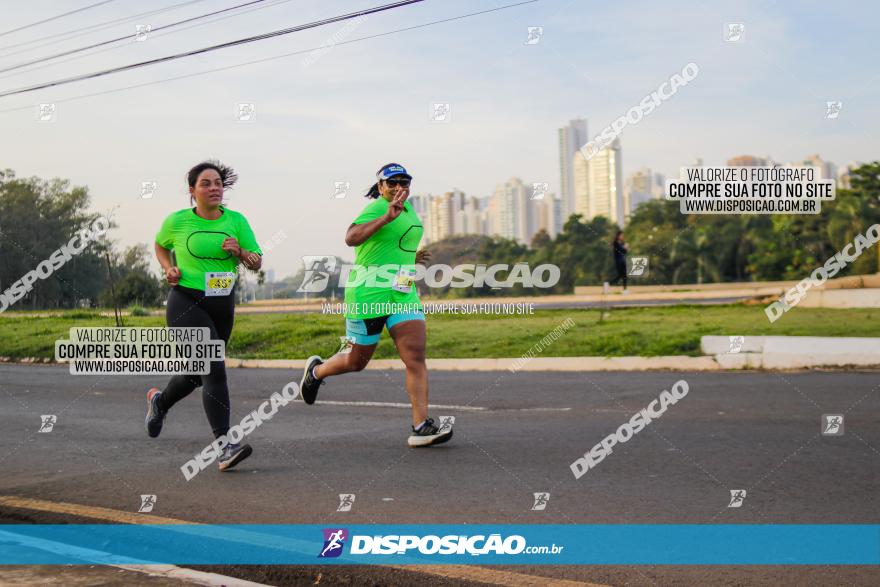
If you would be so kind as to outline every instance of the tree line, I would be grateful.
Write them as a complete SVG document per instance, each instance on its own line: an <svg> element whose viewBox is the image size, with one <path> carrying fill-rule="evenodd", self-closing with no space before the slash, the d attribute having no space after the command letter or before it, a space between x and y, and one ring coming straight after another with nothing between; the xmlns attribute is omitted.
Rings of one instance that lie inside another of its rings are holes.
<svg viewBox="0 0 880 587"><path fill-rule="evenodd" d="M48 181L37 178L17 178L10 169L0 172L0 286L0 294L32 271L81 230L89 226L100 214L89 210L89 196L87 187L72 187L68 181L57 179ZM122 249L106 236L89 243L79 254L72 255L46 279L35 279L29 292L9 308L19 310L111 306L116 302L120 306L138 305L155 306L160 304L166 290L150 269L151 254L145 243Z"/></svg>

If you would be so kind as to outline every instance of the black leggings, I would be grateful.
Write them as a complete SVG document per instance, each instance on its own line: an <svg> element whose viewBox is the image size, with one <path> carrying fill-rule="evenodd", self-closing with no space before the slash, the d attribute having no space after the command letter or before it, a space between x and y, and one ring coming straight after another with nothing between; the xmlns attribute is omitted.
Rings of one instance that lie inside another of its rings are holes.
<svg viewBox="0 0 880 587"><path fill-rule="evenodd" d="M168 327L209 327L212 340L222 339L227 345L232 331L234 319L234 299L233 294L225 296L206 296L199 290L175 286L169 292L166 311L166 319ZM176 375L171 378L157 403L160 410L167 410L198 387L203 387L202 396L204 408L215 438L226 434L230 426L230 402L224 361L212 361L209 375Z"/></svg>
<svg viewBox="0 0 880 587"><path fill-rule="evenodd" d="M609 282L611 285L615 284L622 279L624 289L628 288L627 287L627 278L626 263L625 258L621 259L615 259L615 263L617 274L615 278Z"/></svg>

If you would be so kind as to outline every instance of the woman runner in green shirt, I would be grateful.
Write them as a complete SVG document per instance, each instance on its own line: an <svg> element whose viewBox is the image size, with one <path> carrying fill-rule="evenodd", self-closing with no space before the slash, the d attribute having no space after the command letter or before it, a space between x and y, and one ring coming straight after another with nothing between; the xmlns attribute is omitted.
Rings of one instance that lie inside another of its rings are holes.
<svg viewBox="0 0 880 587"><path fill-rule="evenodd" d="M204 162L192 168L187 175L191 201L195 200L195 207L174 212L165 219L155 239L156 255L171 288L167 299L166 318L168 327L208 327L211 340L222 340L228 344L234 321L234 289L239 263L252 270L259 270L262 261L261 252L247 219L242 214L222 206L224 190L233 186L238 177L232 169L217 162ZM145 424L149 437L158 437L168 410L201 385L203 405L215 438L226 437L230 427L230 403L224 361L212 361L209 375L176 375L171 378L164 390L153 388L147 393L148 409ZM237 439L226 439L227 443L218 458L220 471L231 468L249 456L253 449L248 445L241 445ZM172 264L171 250L175 252L177 265Z"/></svg>
<svg viewBox="0 0 880 587"><path fill-rule="evenodd" d="M308 404L314 403L319 388L327 377L364 369L370 360L377 345L383 328L387 328L406 367L406 384L412 407L412 432L408 439L409 447L427 446L448 441L453 433L451 424L437 425L428 415L428 374L425 360L426 334L425 316L414 285L415 265L429 261L430 255L427 251L417 251L423 232L421 221L407 201L412 178L401 165L392 163L382 167L376 175L378 180L365 196L375 200L366 206L346 232L345 242L356 249L356 266L349 274L345 292L346 335L350 348L333 356L325 362L317 355L307 360L300 387L303 400Z"/></svg>

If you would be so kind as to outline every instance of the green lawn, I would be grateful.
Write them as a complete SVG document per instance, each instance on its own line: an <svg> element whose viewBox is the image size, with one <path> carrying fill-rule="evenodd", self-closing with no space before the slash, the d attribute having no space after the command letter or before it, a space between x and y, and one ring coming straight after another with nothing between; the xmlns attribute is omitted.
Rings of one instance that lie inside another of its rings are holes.
<svg viewBox="0 0 880 587"><path fill-rule="evenodd" d="M433 315L428 317L428 356L434 358L519 357L549 332L569 317L575 322L574 326L542 352L540 356L614 356L699 355L700 336L708 335L880 336L880 309L829 309L795 308L771 325L766 317L762 306L727 305L613 309L600 321L600 310L537 310L533 316L470 316ZM339 337L344 334L344 320L341 316L313 314L249 314L238 316L227 356L239 358L304 358L312 354L329 355L339 348ZM18 317L11 311L0 317L0 355L14 358L54 356L54 340L68 337L71 326L113 326L115 321L88 312L74 311L64 316L43 318ZM165 321L160 317L125 317L125 326L163 326ZM390 337L384 334L376 353L376 359L396 356Z"/></svg>

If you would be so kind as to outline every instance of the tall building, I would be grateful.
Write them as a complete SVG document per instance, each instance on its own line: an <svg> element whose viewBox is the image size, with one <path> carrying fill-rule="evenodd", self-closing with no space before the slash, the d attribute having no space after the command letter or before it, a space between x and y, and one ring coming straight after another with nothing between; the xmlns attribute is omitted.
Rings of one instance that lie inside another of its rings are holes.
<svg viewBox="0 0 880 587"><path fill-rule="evenodd" d="M553 194L549 193L541 200L535 200L536 216L536 220L535 233L542 230L546 231L551 238L555 238L561 231L559 224L561 219L561 200Z"/></svg>
<svg viewBox="0 0 880 587"><path fill-rule="evenodd" d="M605 216L620 226L625 223L625 216L629 208L623 187L622 151L619 139L615 139L612 143L594 156L589 162L589 186L590 210L593 216Z"/></svg>
<svg viewBox="0 0 880 587"><path fill-rule="evenodd" d="M484 234L482 227L482 222L480 206L480 201L474 196L465 199L462 208L459 212L460 221L456 224L462 228L455 234Z"/></svg>
<svg viewBox="0 0 880 587"><path fill-rule="evenodd" d="M587 123L585 119L570 120L568 125L558 130L558 139L560 174L560 180L559 189L562 207L562 214L564 219L575 212L576 206L573 185L574 181L573 156L583 146L588 142Z"/></svg>
<svg viewBox="0 0 880 587"><path fill-rule="evenodd" d="M729 159L727 162L727 166L745 166L766 167L774 165L772 159L768 157L765 158L748 155L742 155Z"/></svg>
<svg viewBox="0 0 880 587"><path fill-rule="evenodd" d="M429 205L430 229L430 240L435 242L453 235L454 231L455 206L456 202L452 192L448 192L440 196L431 199Z"/></svg>
<svg viewBox="0 0 880 587"><path fill-rule="evenodd" d="M457 235L466 234L464 211L467 198L464 192L455 188L454 190L448 194L451 196L452 214L452 234Z"/></svg>
<svg viewBox="0 0 880 587"><path fill-rule="evenodd" d="M575 205L571 212L568 213L569 217L572 213L580 214L584 220L588 220L591 216L589 191L589 162L579 150L573 155L572 160L573 177L572 188L574 193Z"/></svg>
<svg viewBox="0 0 880 587"><path fill-rule="evenodd" d="M818 168L822 179L837 179L837 166L833 163L823 160L817 153L808 157L802 161L794 164L797 166L809 166Z"/></svg>
<svg viewBox="0 0 880 587"><path fill-rule="evenodd" d="M579 152L572 157L573 168L575 176L576 200L575 212L583 215L584 220L590 220L598 216L604 216L620 226L624 225L629 214L630 208L629 195L625 192L623 183L622 150L619 139L615 140L588 160Z"/></svg>
<svg viewBox="0 0 880 587"><path fill-rule="evenodd" d="M553 230L550 235L554 237L562 232L564 223L563 219L561 198L554 198L552 205L552 222Z"/></svg>
<svg viewBox="0 0 880 587"><path fill-rule="evenodd" d="M561 201L549 193L540 199L532 199L532 186L515 177L497 186L493 194L486 198L469 197L460 190L454 190L439 196L419 196L418 201L413 203L414 209L427 211L420 215L425 230L424 243L435 242L452 236L473 234L489 236L494 235L515 240L522 244L530 244L534 235L542 228L552 237L561 232Z"/></svg>
<svg viewBox="0 0 880 587"><path fill-rule="evenodd" d="M416 214L423 218L428 211L428 204L431 197L430 194L420 194L416 195L411 195L407 200L411 205Z"/></svg>
<svg viewBox="0 0 880 587"><path fill-rule="evenodd" d="M843 189L851 189L852 186L851 181L852 176L851 171L856 168L864 164L861 162L852 161L846 165L838 172L837 179L837 187Z"/></svg>
<svg viewBox="0 0 880 587"><path fill-rule="evenodd" d="M521 212L519 222L519 229L518 240L525 244L530 243L533 235L538 231L538 220L539 210L544 204L544 200L548 197L546 193L542 198L538 199L533 198L534 193L532 188L532 184L528 184L520 201L521 207Z"/></svg>
<svg viewBox="0 0 880 587"><path fill-rule="evenodd" d="M515 177L502 184L498 184L489 202L488 217L490 224L490 234L512 239L524 244L529 244L532 235L536 232L537 220L536 203L543 200L532 200L528 198L532 192L531 185L527 188L521 179Z"/></svg>
<svg viewBox="0 0 880 587"><path fill-rule="evenodd" d="M431 233L430 202L431 198L431 194L420 194L418 195L411 195L408 199L414 210L421 220L423 227L423 242L426 243L432 242Z"/></svg>
<svg viewBox="0 0 880 587"><path fill-rule="evenodd" d="M420 196L418 208L414 202L414 207L417 211L422 207L427 211L420 215L424 228L424 243L435 242L456 235L476 234L483 235L489 234L489 230L486 225L488 214L484 208L488 198L469 197L463 192L457 189L439 196Z"/></svg>
<svg viewBox="0 0 880 587"><path fill-rule="evenodd" d="M662 199L665 195L666 191L666 178L663 174L659 173L654 173L654 178L655 184L654 189L658 199Z"/></svg>
<svg viewBox="0 0 880 587"><path fill-rule="evenodd" d="M665 187L665 179L662 175L653 173L650 168L643 167L628 176L625 182L625 188L628 198L630 207L626 215L628 217L640 204L655 199L661 199L663 195Z"/></svg>
<svg viewBox="0 0 880 587"><path fill-rule="evenodd" d="M489 207L492 196L486 196L484 197L478 198L479 210L479 225L480 227L479 234L484 235L491 235L491 222L489 214Z"/></svg>

